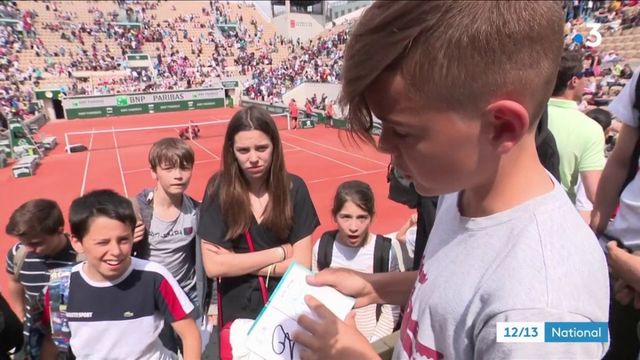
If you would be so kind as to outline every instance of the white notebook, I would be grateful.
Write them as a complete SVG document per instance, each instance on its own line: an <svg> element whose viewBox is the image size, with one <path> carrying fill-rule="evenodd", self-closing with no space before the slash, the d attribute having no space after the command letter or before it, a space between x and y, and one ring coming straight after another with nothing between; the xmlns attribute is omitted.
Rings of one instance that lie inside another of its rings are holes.
<svg viewBox="0 0 640 360"><path fill-rule="evenodd" d="M297 323L297 318L302 314L313 315L304 301L304 295L312 295L321 302L339 318L344 320L355 303L355 299L342 294L333 288L325 286L321 287L309 286L306 281L306 276L313 274L309 270L297 263L292 263L271 296L267 304L257 318L248 333L247 342L247 348L251 351L253 356L268 360L299 360L299 345L293 342L293 334L300 328Z"/></svg>

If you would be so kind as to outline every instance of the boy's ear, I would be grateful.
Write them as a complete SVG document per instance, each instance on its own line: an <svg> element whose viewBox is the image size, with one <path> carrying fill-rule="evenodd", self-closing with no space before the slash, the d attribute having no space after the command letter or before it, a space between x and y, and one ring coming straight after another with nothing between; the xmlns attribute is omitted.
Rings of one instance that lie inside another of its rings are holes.
<svg viewBox="0 0 640 360"><path fill-rule="evenodd" d="M77 253L80 254L84 253L84 250L82 242L75 236L73 235L70 236L72 246Z"/></svg>
<svg viewBox="0 0 640 360"><path fill-rule="evenodd" d="M155 169L154 168L150 168L150 172L151 176L154 181L157 181L157 174Z"/></svg>
<svg viewBox="0 0 640 360"><path fill-rule="evenodd" d="M520 104L511 100L501 100L493 103L488 106L487 110L490 116L490 140L496 150L500 153L507 153L516 145L529 130L530 126L530 121L528 111Z"/></svg>

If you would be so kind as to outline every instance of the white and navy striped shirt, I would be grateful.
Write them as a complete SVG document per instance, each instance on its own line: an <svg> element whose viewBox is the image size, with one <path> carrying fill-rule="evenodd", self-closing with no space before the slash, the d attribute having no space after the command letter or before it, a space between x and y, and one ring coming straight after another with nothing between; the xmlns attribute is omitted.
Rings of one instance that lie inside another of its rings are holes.
<svg viewBox="0 0 640 360"><path fill-rule="evenodd" d="M50 271L54 269L73 265L76 261L77 254L68 241L64 248L52 256L43 256L32 252L28 253L18 275L18 280L25 290L25 313L26 317L25 326L25 335L33 322L31 317L32 313L37 312L34 308L42 306L38 302L42 300L42 294L45 287L49 282L49 277ZM13 277L15 273L15 268L14 259L18 250L23 246L19 243L13 246L7 253L6 266L6 270L9 275Z"/></svg>
<svg viewBox="0 0 640 360"><path fill-rule="evenodd" d="M165 321L171 323L186 318L194 307L177 282L165 268L156 263L131 257L131 264L122 276L113 281L99 282L90 279L84 271L85 262L73 267L70 277L69 294L66 313L71 334L70 346L77 359L109 359L113 360L148 359L177 359L176 355L164 347L158 337ZM50 317L49 298L48 291L45 297L45 324Z"/></svg>

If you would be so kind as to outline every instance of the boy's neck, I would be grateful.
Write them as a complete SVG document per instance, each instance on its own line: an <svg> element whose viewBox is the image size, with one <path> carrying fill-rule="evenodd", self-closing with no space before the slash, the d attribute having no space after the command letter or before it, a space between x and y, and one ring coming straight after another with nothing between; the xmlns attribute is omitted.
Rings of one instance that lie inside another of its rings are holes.
<svg viewBox="0 0 640 360"><path fill-rule="evenodd" d="M563 100L575 101L575 94L571 91L567 91L562 94L557 96L552 96L552 98Z"/></svg>
<svg viewBox="0 0 640 360"><path fill-rule="evenodd" d="M161 208L166 209L174 207L181 210L183 198L184 193L174 194L169 194L160 187L157 187L155 191L153 199L153 203L154 207L158 207Z"/></svg>
<svg viewBox="0 0 640 360"><path fill-rule="evenodd" d="M533 143L528 146L520 149L516 149L503 157L494 176L480 184L462 191L458 200L458 207L461 215L467 217L484 217L514 208L534 198L553 191L555 185L548 173L538 159L537 152Z"/></svg>
<svg viewBox="0 0 640 360"><path fill-rule="evenodd" d="M68 240L67 235L63 233L60 233L56 239L56 246L52 248L50 253L46 255L50 256L54 256L61 251L67 246Z"/></svg>

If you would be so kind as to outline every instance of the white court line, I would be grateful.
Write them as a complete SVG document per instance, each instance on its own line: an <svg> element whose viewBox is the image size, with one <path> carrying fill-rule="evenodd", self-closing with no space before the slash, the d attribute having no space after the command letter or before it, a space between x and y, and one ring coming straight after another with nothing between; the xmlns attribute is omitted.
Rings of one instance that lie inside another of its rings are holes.
<svg viewBox="0 0 640 360"><path fill-rule="evenodd" d="M326 159L332 161L360 172L361 173L366 173L366 171L345 163L323 155L319 154L313 152L286 142L282 140L282 143L294 147L294 149L303 151L311 154L315 156L321 157Z"/></svg>
<svg viewBox="0 0 640 360"><path fill-rule="evenodd" d="M361 173L350 174L334 177L324 178L308 181L307 180L308 185L310 183L315 183L332 180L346 178L354 176L366 175L384 172L388 171L385 169L379 169L377 170L369 171Z"/></svg>
<svg viewBox="0 0 640 360"><path fill-rule="evenodd" d="M214 157L215 160L220 160L220 157L206 149L203 145L200 144L196 141L192 139L191 140L192 142L199 147L209 154Z"/></svg>
<svg viewBox="0 0 640 360"><path fill-rule="evenodd" d="M215 160L220 160L220 157L211 152L203 146L193 139L190 139L193 143L202 149L207 153L214 157ZM178 134L180 133L179 130L175 129L174 129Z"/></svg>
<svg viewBox="0 0 640 360"><path fill-rule="evenodd" d="M351 153L342 149L324 144L310 140L307 139L302 137L290 134L291 133L284 132L285 135L299 139L320 146L334 150L343 153L356 157L361 158L368 161L383 165L386 167L389 163L385 163L375 160L371 159L365 156L360 155Z"/></svg>
<svg viewBox="0 0 640 360"><path fill-rule="evenodd" d="M89 144L87 152L87 156L85 164L84 173L81 187L80 196L83 196L84 194L88 172L88 168L91 152L91 151L95 128L92 128L92 130Z"/></svg>
<svg viewBox="0 0 640 360"><path fill-rule="evenodd" d="M113 126L112 129L114 130L112 133L115 146L115 149L117 157L121 178L124 189L125 197L129 198L128 197L128 193L124 175L123 169L119 152L117 140L115 134L115 129Z"/></svg>

